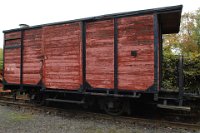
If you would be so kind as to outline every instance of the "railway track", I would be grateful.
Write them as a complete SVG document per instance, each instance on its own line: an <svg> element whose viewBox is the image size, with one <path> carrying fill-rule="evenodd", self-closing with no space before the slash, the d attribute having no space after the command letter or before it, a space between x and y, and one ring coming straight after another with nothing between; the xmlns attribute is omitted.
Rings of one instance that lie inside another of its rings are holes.
<svg viewBox="0 0 200 133"><path fill-rule="evenodd" d="M97 119L110 120L118 122L136 123L141 124L152 124L161 125L166 127L177 128L188 129L193 129L200 130L200 122L199 124L178 122L168 121L164 120L150 119L134 117L122 116L111 116L106 114L93 112L89 111L82 110L66 109L57 108L53 107L41 106L34 105L30 103L26 100L22 99L16 99L16 101L12 101L14 100L10 97L0 97L0 105L6 106L10 106L27 109L35 112L42 112L50 114L54 114L63 116L78 117L92 118Z"/></svg>

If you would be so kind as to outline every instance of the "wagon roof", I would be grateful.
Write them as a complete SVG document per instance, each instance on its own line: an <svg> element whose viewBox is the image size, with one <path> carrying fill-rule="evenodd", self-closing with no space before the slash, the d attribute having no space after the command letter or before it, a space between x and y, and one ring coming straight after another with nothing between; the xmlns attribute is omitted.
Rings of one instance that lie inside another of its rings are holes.
<svg viewBox="0 0 200 133"><path fill-rule="evenodd" d="M181 14L183 5L178 5L176 6L164 7L160 8L156 8L144 10L128 12L119 13L103 15L94 17L90 17L86 18L72 20L59 22L50 23L46 24L31 26L23 28L23 29L29 30L28 29L40 28L44 26L47 26L56 25L69 23L83 21L90 21L103 20L113 18L117 18L129 16L136 16L148 14L158 14L159 20L159 21L161 24L162 34L179 33ZM13 29L2 31L5 33L16 31L20 31L22 28L15 28L17 29Z"/></svg>

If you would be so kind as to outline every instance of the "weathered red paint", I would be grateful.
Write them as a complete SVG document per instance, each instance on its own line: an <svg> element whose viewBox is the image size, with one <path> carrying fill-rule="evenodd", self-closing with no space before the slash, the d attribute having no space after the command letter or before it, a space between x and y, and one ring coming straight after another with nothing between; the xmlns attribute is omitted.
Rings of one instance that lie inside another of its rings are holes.
<svg viewBox="0 0 200 133"><path fill-rule="evenodd" d="M114 88L114 27L114 21L112 20L105 20L103 21L98 21L87 23L86 28L86 79L89 84L94 88Z"/></svg>
<svg viewBox="0 0 200 133"><path fill-rule="evenodd" d="M81 27L80 22L76 22L72 23L48 26L43 26L42 28L27 30L24 31L23 70L23 84L38 84L41 79L45 86L50 89L60 89L75 90L79 89L82 84L82 50ZM145 90L154 84L154 42L153 19L153 15L147 15L143 16L140 16L117 18L118 28L118 37L117 35L118 43L118 88L121 90ZM107 20L100 20L88 22L86 24L86 81L94 88L114 89L114 19L109 19ZM5 78L7 82L20 84L20 48L14 49L5 49ZM19 38L20 32L7 33L5 38ZM21 39L11 40L6 42L7 47L8 46L20 44ZM137 51L137 56L135 57L131 56L131 51Z"/></svg>
<svg viewBox="0 0 200 133"><path fill-rule="evenodd" d="M62 89L66 89L75 90L79 89L81 84L82 84L82 78L80 78L82 74L81 57L81 34L80 23L76 23L66 24L54 26L47 26L43 28L43 48L44 52L43 81L45 85L47 88Z"/></svg>
<svg viewBox="0 0 200 133"><path fill-rule="evenodd" d="M9 83L21 84L20 83L20 57L21 59L20 52L21 54L20 49L21 48L16 48L18 49L6 49L5 52L4 69L5 67L4 72L4 79Z"/></svg>
<svg viewBox="0 0 200 133"><path fill-rule="evenodd" d="M118 84L118 88L124 90L145 90L154 84L154 41L153 20L153 15L147 15L145 16L127 17L118 19ZM137 56L135 57L131 56L131 51L137 51Z"/></svg>
<svg viewBox="0 0 200 133"><path fill-rule="evenodd" d="M17 49L5 49L4 58L4 79L9 83L20 84L20 65L21 53L20 48L15 48ZM11 33L5 34L5 38L7 41L5 42L5 46L21 45L21 41L20 36L21 38L21 32L13 32ZM14 40L8 40L10 39L16 39Z"/></svg>
<svg viewBox="0 0 200 133"><path fill-rule="evenodd" d="M6 34L5 35L5 39L7 39L20 38L21 36L21 32L19 31L17 32L13 32Z"/></svg>
<svg viewBox="0 0 200 133"><path fill-rule="evenodd" d="M42 77L42 71L43 55L41 50L42 40L42 29L35 29L31 30L26 30L24 33L24 39L23 44L24 48L23 53L23 84L38 84L40 81Z"/></svg>

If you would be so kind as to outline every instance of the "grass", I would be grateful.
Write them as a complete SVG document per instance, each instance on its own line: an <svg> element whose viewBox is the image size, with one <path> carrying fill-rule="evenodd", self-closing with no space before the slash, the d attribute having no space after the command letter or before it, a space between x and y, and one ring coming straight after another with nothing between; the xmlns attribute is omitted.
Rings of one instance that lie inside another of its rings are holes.
<svg viewBox="0 0 200 133"><path fill-rule="evenodd" d="M30 120L32 117L32 115L28 114L12 113L9 115L9 118L13 121L19 121Z"/></svg>

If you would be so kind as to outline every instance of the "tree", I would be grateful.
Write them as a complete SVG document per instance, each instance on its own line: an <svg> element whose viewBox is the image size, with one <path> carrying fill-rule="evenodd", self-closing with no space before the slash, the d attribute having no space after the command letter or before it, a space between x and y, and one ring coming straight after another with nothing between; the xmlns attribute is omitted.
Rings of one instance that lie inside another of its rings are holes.
<svg viewBox="0 0 200 133"><path fill-rule="evenodd" d="M200 9L198 9L198 10L194 12L184 13L181 18L181 24L179 33L174 35L175 34L165 35L164 38L164 46L170 47L172 49L179 48L182 54L186 56L190 56L192 54L196 54L200 53Z"/></svg>
<svg viewBox="0 0 200 133"><path fill-rule="evenodd" d="M200 8L196 11L195 20L195 26L194 33L195 31L194 39L196 44L200 47Z"/></svg>
<svg viewBox="0 0 200 133"><path fill-rule="evenodd" d="M182 15L180 28L180 32L177 34L164 35L163 49L164 53L163 68L163 87L166 88L175 89L176 87L176 78L174 75L174 73L176 65L176 61L178 60L176 55L179 51L184 57L184 66L185 84L185 88L192 90L200 89L200 9L199 9L194 12L185 13Z"/></svg>

